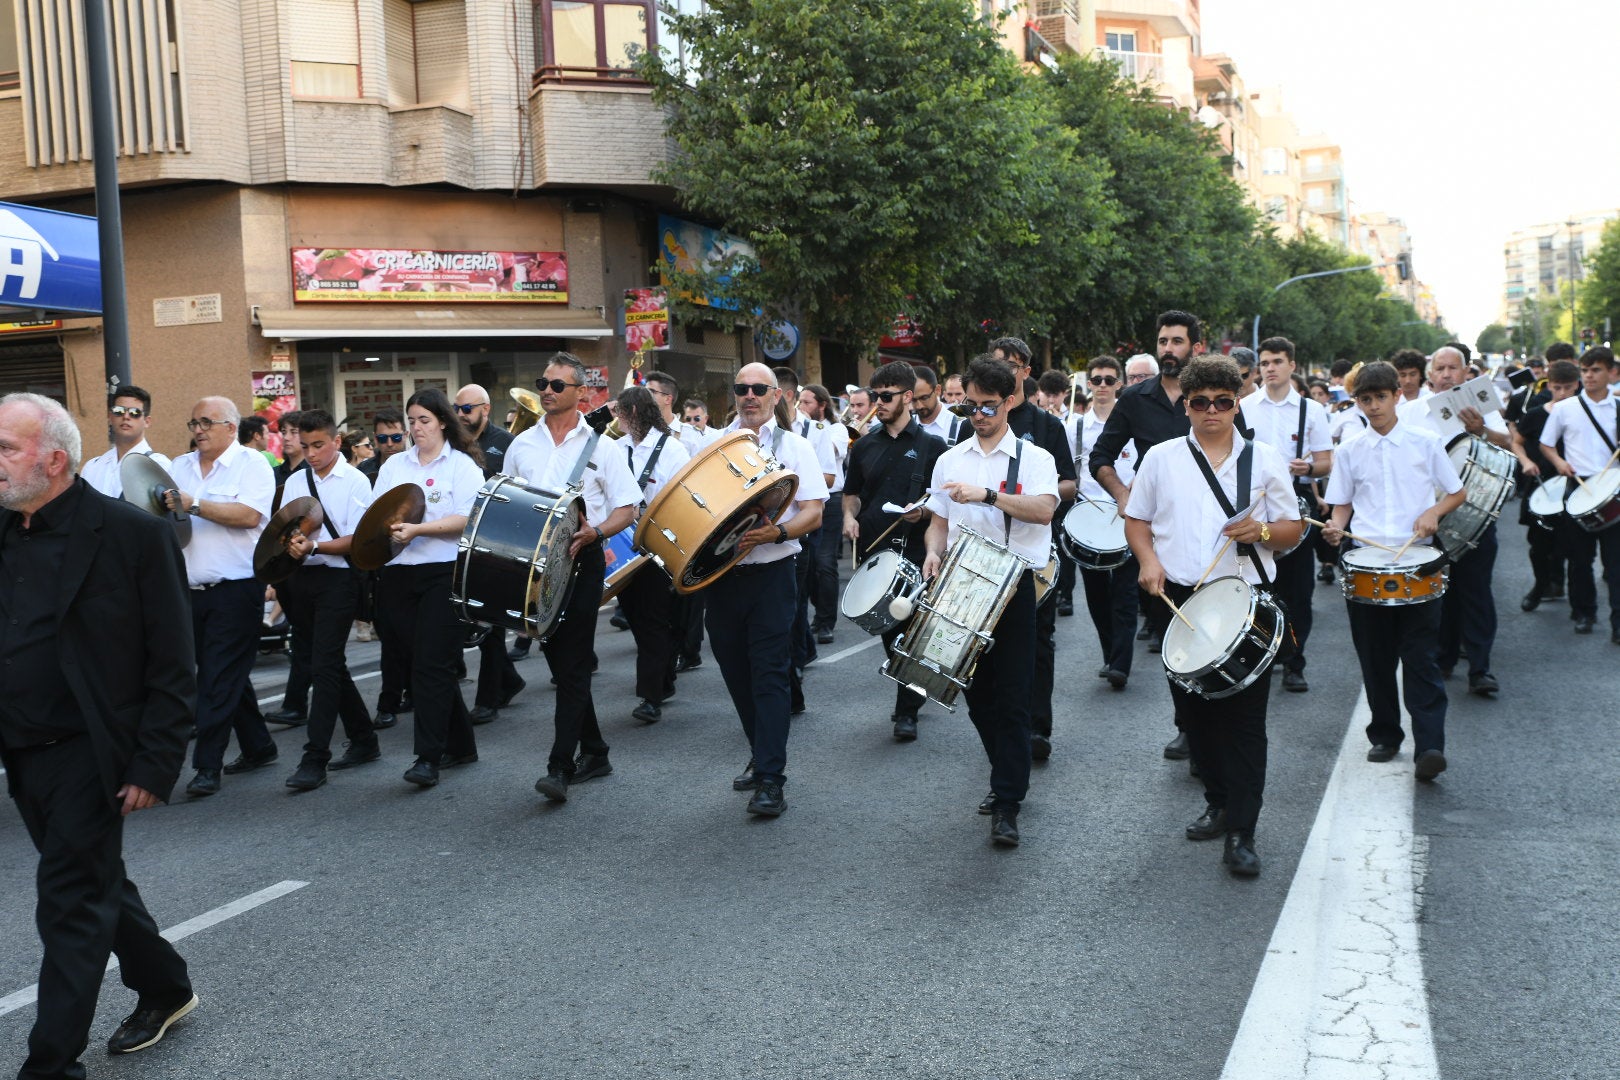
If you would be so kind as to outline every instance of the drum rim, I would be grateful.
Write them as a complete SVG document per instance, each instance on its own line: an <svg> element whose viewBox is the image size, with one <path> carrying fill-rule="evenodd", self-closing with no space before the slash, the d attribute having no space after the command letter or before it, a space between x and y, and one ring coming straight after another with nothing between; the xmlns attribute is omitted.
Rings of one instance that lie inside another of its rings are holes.
<svg viewBox="0 0 1620 1080"><path fill-rule="evenodd" d="M1219 669L1220 659L1194 672L1177 672L1170 669L1166 659L1164 664L1167 675L1181 683L1185 689L1207 700L1219 700L1236 694L1246 689L1264 675L1274 662L1279 652L1283 635L1286 631L1286 616L1276 599L1237 575L1227 575L1207 583L1205 587L1223 580L1238 580L1248 587L1250 594L1250 605L1247 619L1243 623L1244 629L1229 642L1224 658L1229 658L1235 645L1256 625L1255 615L1261 607L1270 608L1275 614L1275 624L1268 642L1263 650L1263 663L1259 664L1240 681L1216 692L1207 692L1199 685L1189 685L1202 676L1212 674ZM1168 642L1169 628L1161 645L1161 657L1168 655L1164 647Z"/></svg>

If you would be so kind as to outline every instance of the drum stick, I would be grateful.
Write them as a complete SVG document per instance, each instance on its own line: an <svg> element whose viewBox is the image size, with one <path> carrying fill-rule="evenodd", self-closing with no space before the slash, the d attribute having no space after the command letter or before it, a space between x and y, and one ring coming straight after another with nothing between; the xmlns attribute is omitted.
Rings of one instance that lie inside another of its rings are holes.
<svg viewBox="0 0 1620 1080"><path fill-rule="evenodd" d="M1417 538L1415 534L1407 540L1395 554L1391 563L1398 563L1401 557Z"/></svg>
<svg viewBox="0 0 1620 1080"><path fill-rule="evenodd" d="M1197 628L1184 614L1178 606L1165 594L1161 592L1158 595L1176 616L1191 630L1197 634Z"/></svg>
<svg viewBox="0 0 1620 1080"><path fill-rule="evenodd" d="M902 517L897 517L872 543L867 550L867 555L876 549L879 544L885 539L890 532L905 519Z"/></svg>
<svg viewBox="0 0 1620 1080"><path fill-rule="evenodd" d="M1195 589L1201 587L1213 571L1216 566L1224 556L1233 542L1233 538L1229 535L1217 554L1194 587Z"/></svg>
<svg viewBox="0 0 1620 1080"><path fill-rule="evenodd" d="M1396 549L1369 539L1361 537L1346 530L1341 530L1343 535L1362 544L1388 551L1394 552ZM1324 529L1330 527L1328 523L1307 517L1302 520Z"/></svg>

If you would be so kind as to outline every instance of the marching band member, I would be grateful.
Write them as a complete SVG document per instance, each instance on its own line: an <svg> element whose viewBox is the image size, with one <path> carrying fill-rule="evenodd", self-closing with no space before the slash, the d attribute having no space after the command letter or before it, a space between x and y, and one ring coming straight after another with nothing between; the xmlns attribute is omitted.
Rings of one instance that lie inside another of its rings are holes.
<svg viewBox="0 0 1620 1080"><path fill-rule="evenodd" d="M579 409L579 397L587 379L583 362L571 353L559 352L553 355L538 383L543 413L542 422L516 436L508 451L507 464L514 475L524 477L530 486L561 494L572 480L581 487L586 509L585 521L570 545L569 556L574 562L575 582L556 630L542 647L558 688L554 713L555 736L544 775L535 783L535 790L553 802L566 802L570 785L610 774L612 769L596 715L591 688L595 633L605 574L602 541L633 523L640 494L622 452L610 441L597 438Z"/></svg>
<svg viewBox="0 0 1620 1080"><path fill-rule="evenodd" d="M374 726L377 730L391 728L396 724L398 713L409 710L409 655L400 655L399 643L392 643L376 631L376 572L365 572L363 576L365 596L362 606L370 619L380 648L380 683ZM370 482L375 490L380 467L390 458L406 449L405 416L399 408L386 407L377 410L373 417L373 440L378 453L356 467Z"/></svg>
<svg viewBox="0 0 1620 1080"><path fill-rule="evenodd" d="M314 536L295 531L286 550L302 564L277 586L277 595L290 621L302 631L293 638L295 647L306 650L305 664L310 672L313 690L308 712L307 736L301 763L285 785L299 791L313 790L326 782L328 768L344 769L378 760L380 751L372 719L348 669L345 652L349 629L354 620L358 594L354 571L346 561L355 528L371 502L373 491L368 480L342 457L336 420L326 410L307 410L300 413L299 427L305 467L289 478L283 503L308 495L318 500L325 521ZM349 742L341 758L332 761L331 741L335 725L340 716Z"/></svg>
<svg viewBox="0 0 1620 1080"><path fill-rule="evenodd" d="M681 421L683 425L693 428L701 435L719 434L709 424L709 417L707 407L701 400L694 398L688 398L682 404L682 412Z"/></svg>
<svg viewBox="0 0 1620 1080"><path fill-rule="evenodd" d="M1138 608L1138 565L1133 554L1120 566L1108 571L1083 569L1080 573L1088 609L1101 647L1102 666L1098 673L1116 690L1125 689L1132 667ZM1077 462L1088 460L1116 404L1118 394L1124 389L1120 361L1106 354L1095 357L1087 366L1087 380L1092 396L1092 406L1082 418ZM1122 445L1112 467L1120 480L1128 486L1135 476L1136 447L1129 443ZM1079 476L1079 494L1088 499L1106 499L1108 494L1088 469Z"/></svg>
<svg viewBox="0 0 1620 1080"><path fill-rule="evenodd" d="M109 398L108 424L112 445L105 453L83 464L80 474L86 483L112 498L122 498L122 481L119 467L127 454L132 452L146 455L167 471L172 470L172 460L153 450L145 437L151 418L151 397L147 391L135 385L123 385Z"/></svg>
<svg viewBox="0 0 1620 1080"><path fill-rule="evenodd" d="M944 378L940 385L941 400L948 406L962 402L965 396L963 377L960 373L951 373Z"/></svg>
<svg viewBox="0 0 1620 1080"><path fill-rule="evenodd" d="M406 415L412 443L405 451L385 458L374 487L378 497L405 483L421 486L427 498L421 523L400 522L392 526L392 538L406 547L379 571L377 624L385 653L392 647L399 655L414 705L414 761L402 779L425 789L438 784L440 768L477 761L476 742L470 717L458 685L456 666L461 656L463 627L451 609L451 587L460 536L484 479L476 445L457 421L445 391L432 387L417 391L407 402Z"/></svg>
<svg viewBox="0 0 1620 1080"><path fill-rule="evenodd" d="M719 438L719 431L707 427L707 409L698 399L687 399L682 405L682 415L677 418L673 408L681 390L674 377L664 372L654 371L644 375L644 387L652 394L661 416L671 432L678 438L690 457ZM701 667L704 599L701 592L674 596L672 616L675 638L675 665L677 673Z"/></svg>
<svg viewBox="0 0 1620 1080"><path fill-rule="evenodd" d="M1274 551L1298 541L1302 528L1288 465L1272 446L1239 437L1235 431L1242 381L1238 366L1226 356L1196 356L1180 371L1181 400L1193 424L1189 437L1156 444L1144 455L1131 486L1126 521L1127 539L1140 564L1140 582L1149 595L1164 596L1184 605L1213 561L1209 576L1240 576L1252 586L1268 589L1275 569ZM1253 877L1261 868L1254 846L1254 832L1263 798L1267 750L1266 721L1272 668L1268 668L1252 685L1229 697L1212 701L1170 682L1170 691L1205 789L1206 811L1184 830L1190 841L1226 837L1222 860L1232 875ZM1253 510L1233 525L1226 523L1246 506Z"/></svg>
<svg viewBox="0 0 1620 1080"><path fill-rule="evenodd" d="M1433 392L1425 383L1428 359L1422 351L1410 347L1393 352L1389 361L1396 371L1400 384L1400 400L1397 407L1431 396Z"/></svg>
<svg viewBox="0 0 1620 1080"><path fill-rule="evenodd" d="M1088 396L1077 392L1071 376L1062 371L1048 370L1039 375L1038 385L1046 410L1059 420L1068 442L1067 460L1078 463L1080 456L1080 429L1088 408ZM1063 545L1058 542L1059 576L1056 585L1056 616L1072 617L1076 566ZM1056 540L1064 516L1072 505L1072 501L1060 505L1054 519L1054 536ZM1077 468L1076 485L1078 490L1080 477ZM1074 409L1068 408L1071 398L1074 403Z"/></svg>
<svg viewBox="0 0 1620 1080"><path fill-rule="evenodd" d="M777 817L787 808L784 793L793 677L790 641L797 599L794 562L802 538L819 527L827 489L814 448L806 439L777 425L776 408L782 397L775 372L765 364L751 363L740 370L733 388L737 418L725 431L747 430L755 435L763 447L800 478L794 501L777 521L745 532L737 544L746 553L740 562L703 591L707 594L706 623L712 649L752 750L749 765L733 782L733 790L753 792L747 807L749 814Z"/></svg>
<svg viewBox="0 0 1620 1080"><path fill-rule="evenodd" d="M1536 610L1543 600L1565 597L1565 559L1558 530L1543 525L1530 509L1530 498L1541 481L1555 475L1556 471L1541 452L1540 445L1551 405L1573 397L1581 391L1581 371L1572 359L1557 359L1547 370L1546 388L1536 393L1519 395L1509 404L1506 414L1513 429L1514 450L1521 466L1520 503L1520 524L1527 527L1527 543L1533 578L1531 590L1521 599L1521 609L1527 612ZM1561 441L1555 447L1562 456L1565 449Z"/></svg>
<svg viewBox="0 0 1620 1080"><path fill-rule="evenodd" d="M888 547L899 552L906 560L920 567L926 555L924 528L931 515L925 506L909 511L893 529L895 516L881 509L887 502L907 507L924 495L936 461L946 448L945 442L925 430L920 418L910 410L917 381L909 364L898 360L878 368L871 380L880 427L852 444L843 498L843 534L854 545L857 561L871 556L880 535ZM898 741L915 741L918 731L918 712L926 696L897 684L892 724L893 736ZM902 622L881 636L887 652L906 628Z"/></svg>
<svg viewBox="0 0 1620 1080"><path fill-rule="evenodd" d="M823 523L813 540L815 552L810 590L815 612L812 628L818 645L833 643L839 603L839 557L842 545L843 523L842 501L850 442L845 436L847 429L836 423L831 397L826 388L818 384L810 384L799 392L800 413L826 426L831 433L829 440L834 452L835 472L829 486L829 498L824 508Z"/></svg>
<svg viewBox="0 0 1620 1080"><path fill-rule="evenodd" d="M941 439L947 447L955 445L964 430L969 428L965 418L956 414L946 407L942 389L933 367L923 364L915 364L913 368L916 378L913 400L913 410L925 432Z"/></svg>
<svg viewBox="0 0 1620 1080"><path fill-rule="evenodd" d="M975 358L964 377L964 401L971 409L974 435L942 454L934 465L928 509L934 516L927 529L923 577L931 579L938 574L948 550L964 527L1006 546L1032 567L1044 566L1049 556L1051 523L1059 498L1057 462L1038 442L1022 439L1012 431L1007 417L1018 394L1018 375L990 354ZM1031 763L1031 704L1035 679L1036 615L1033 569L1021 573L1016 590L990 633L995 643L979 657L975 674L964 693L971 718L990 762L990 793L980 808L991 815L991 841L1000 847L1019 845L1018 815L1028 788Z"/></svg>
<svg viewBox="0 0 1620 1080"><path fill-rule="evenodd" d="M1353 514L1359 537L1397 550L1413 537L1420 541L1435 535L1439 519L1465 501L1465 491L1438 435L1408 424L1398 417L1399 381L1393 365L1380 361L1363 366L1353 381L1355 400L1368 421L1368 431L1339 445L1325 498L1334 510L1323 535L1326 542L1339 545ZM1368 761L1386 762L1394 758L1404 738L1400 723L1401 699L1412 718L1416 778L1430 781L1445 770L1444 735L1447 695L1437 662L1441 605L1433 600L1405 605L1372 605L1347 599L1346 607L1370 708ZM1403 676L1401 698L1396 693L1396 665Z"/></svg>
<svg viewBox="0 0 1620 1080"><path fill-rule="evenodd" d="M814 580L814 569L820 537L818 528L804 537L796 561L797 604L792 632L794 677L792 689L792 711L795 716L804 710L801 675L804 669L817 658L816 639L811 631L808 607ZM830 492L836 476L836 464L832 443L832 434L825 424L806 415L800 407L800 384L797 373L790 367L781 366L773 369L782 395L777 407L788 419L778 419L809 442L815 450L826 489Z"/></svg>

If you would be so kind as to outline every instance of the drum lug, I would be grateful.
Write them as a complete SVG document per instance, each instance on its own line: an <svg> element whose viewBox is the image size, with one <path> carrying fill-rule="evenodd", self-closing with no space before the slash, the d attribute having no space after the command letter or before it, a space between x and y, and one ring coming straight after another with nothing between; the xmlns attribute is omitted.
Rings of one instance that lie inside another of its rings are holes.
<svg viewBox="0 0 1620 1080"><path fill-rule="evenodd" d="M744 475L742 470L733 462L728 458L726 461L726 467L736 477L740 478Z"/></svg>
<svg viewBox="0 0 1620 1080"><path fill-rule="evenodd" d="M506 503L511 501L510 496L504 494L498 491L492 491L487 495L490 500Z"/></svg>
<svg viewBox="0 0 1620 1080"><path fill-rule="evenodd" d="M661 528L660 533L666 541L672 545L683 554L686 554L685 549L680 547L676 534L668 528Z"/></svg>
<svg viewBox="0 0 1620 1080"><path fill-rule="evenodd" d="M463 602L466 607L477 609L481 609L485 606L484 602L472 598L468 598Z"/></svg>
<svg viewBox="0 0 1620 1080"><path fill-rule="evenodd" d="M707 510L708 508L706 501L696 492L689 492L691 498L694 503L701 508ZM668 534L666 529L666 536ZM673 537L671 539L673 543Z"/></svg>

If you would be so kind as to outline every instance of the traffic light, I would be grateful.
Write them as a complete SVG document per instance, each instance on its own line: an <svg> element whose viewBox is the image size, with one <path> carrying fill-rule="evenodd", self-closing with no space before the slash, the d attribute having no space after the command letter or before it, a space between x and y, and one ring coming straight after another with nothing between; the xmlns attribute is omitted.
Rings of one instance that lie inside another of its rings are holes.
<svg viewBox="0 0 1620 1080"><path fill-rule="evenodd" d="M1399 281L1404 283L1411 279L1411 257L1409 252L1401 252L1396 255L1395 265Z"/></svg>

